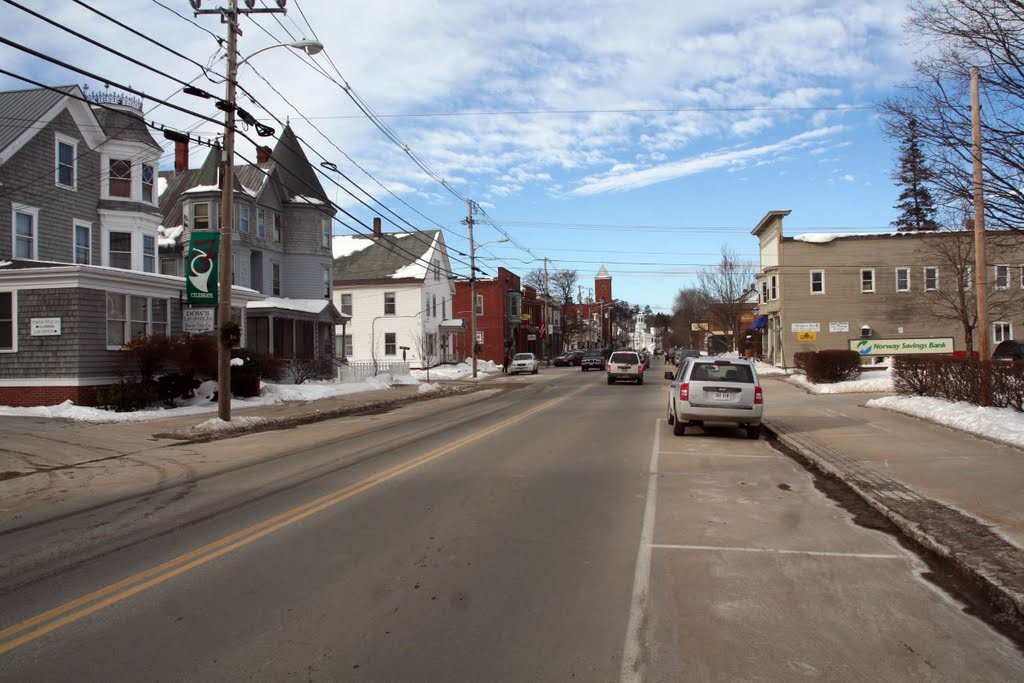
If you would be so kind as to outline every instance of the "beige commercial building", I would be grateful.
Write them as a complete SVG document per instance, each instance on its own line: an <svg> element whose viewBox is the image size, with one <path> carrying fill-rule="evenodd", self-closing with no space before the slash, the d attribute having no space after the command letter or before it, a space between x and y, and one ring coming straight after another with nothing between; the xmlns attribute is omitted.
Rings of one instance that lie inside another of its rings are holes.
<svg viewBox="0 0 1024 683"><path fill-rule="evenodd" d="M783 233L783 220L788 211L769 211L751 233L760 240L760 268L757 276L758 308L754 326L761 331L763 359L780 366L792 366L795 352L828 349L853 349L861 352L867 365L884 356L911 353L954 353L966 350L965 331L960 315L976 316L973 270L973 232L839 234L833 233L808 233L787 238ZM992 346L1003 340L1024 336L1024 234L988 230L986 237L988 262L986 277L989 300L989 325L986 333Z"/></svg>

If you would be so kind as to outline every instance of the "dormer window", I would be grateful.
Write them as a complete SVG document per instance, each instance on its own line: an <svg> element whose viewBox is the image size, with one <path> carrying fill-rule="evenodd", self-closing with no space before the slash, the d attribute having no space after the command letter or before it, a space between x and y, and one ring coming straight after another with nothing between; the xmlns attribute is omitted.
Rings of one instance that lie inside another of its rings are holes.
<svg viewBox="0 0 1024 683"><path fill-rule="evenodd" d="M114 197L131 198L131 182L132 174L131 161L126 159L111 159L109 163L109 196Z"/></svg>

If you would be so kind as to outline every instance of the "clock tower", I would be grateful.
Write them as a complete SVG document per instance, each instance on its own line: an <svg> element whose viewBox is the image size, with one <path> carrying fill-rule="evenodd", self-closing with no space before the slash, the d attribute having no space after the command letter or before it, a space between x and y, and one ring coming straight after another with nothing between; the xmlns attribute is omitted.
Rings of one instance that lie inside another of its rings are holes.
<svg viewBox="0 0 1024 683"><path fill-rule="evenodd" d="M594 289L595 295L595 301L602 302L609 305L612 301L612 279L606 268L602 265L597 273L595 277L595 285Z"/></svg>

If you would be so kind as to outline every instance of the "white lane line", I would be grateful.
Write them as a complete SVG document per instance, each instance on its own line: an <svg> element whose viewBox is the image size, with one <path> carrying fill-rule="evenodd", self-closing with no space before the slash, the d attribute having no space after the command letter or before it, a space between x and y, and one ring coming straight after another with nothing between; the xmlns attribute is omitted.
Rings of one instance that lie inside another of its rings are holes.
<svg viewBox="0 0 1024 683"><path fill-rule="evenodd" d="M642 632L646 620L649 601L653 530L655 520L658 471L658 459L660 451L660 418L655 421L654 439L649 468L647 493L640 540L637 555L629 617L626 633L620 675L620 683L639 683L642 679L642 655L643 651Z"/></svg>
<svg viewBox="0 0 1024 683"><path fill-rule="evenodd" d="M868 553L857 553L801 550L795 550L768 548L741 547L695 545L653 544L651 548L674 550L690 550L728 552L742 552L776 554L851 558L874 559L905 559L903 555Z"/></svg>
<svg viewBox="0 0 1024 683"><path fill-rule="evenodd" d="M867 424L871 427L884 432L891 433L891 431L893 431L888 429L872 423L868 422Z"/></svg>

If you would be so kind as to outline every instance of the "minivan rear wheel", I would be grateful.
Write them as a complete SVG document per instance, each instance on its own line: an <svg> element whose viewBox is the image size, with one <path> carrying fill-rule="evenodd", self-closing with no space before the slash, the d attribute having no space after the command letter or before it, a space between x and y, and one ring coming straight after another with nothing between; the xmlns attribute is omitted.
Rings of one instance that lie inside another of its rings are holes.
<svg viewBox="0 0 1024 683"><path fill-rule="evenodd" d="M676 419L673 425L673 434L676 436L685 436L685 431L686 423L682 420Z"/></svg>
<svg viewBox="0 0 1024 683"><path fill-rule="evenodd" d="M746 434L747 438L755 440L759 438L761 434L761 425L755 426L748 426L746 429Z"/></svg>

